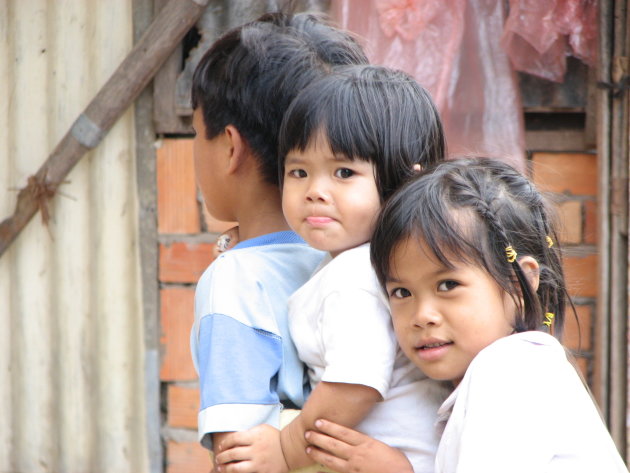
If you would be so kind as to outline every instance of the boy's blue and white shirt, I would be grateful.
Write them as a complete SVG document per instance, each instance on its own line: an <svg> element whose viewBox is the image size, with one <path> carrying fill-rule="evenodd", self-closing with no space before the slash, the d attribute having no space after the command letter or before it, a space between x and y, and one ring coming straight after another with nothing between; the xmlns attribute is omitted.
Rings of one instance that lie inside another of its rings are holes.
<svg viewBox="0 0 630 473"><path fill-rule="evenodd" d="M263 423L278 427L282 401L289 401L299 407L303 405L309 389L302 365L289 334L287 303L289 296L309 278L322 259L323 253L308 247L295 232L286 231L266 235L241 242L230 250L220 255L206 270L198 282L195 297L195 320L191 333L191 349L194 364L200 379L200 391L201 403L198 418L198 429L200 442L209 449L212 445L210 433L245 430Z"/></svg>

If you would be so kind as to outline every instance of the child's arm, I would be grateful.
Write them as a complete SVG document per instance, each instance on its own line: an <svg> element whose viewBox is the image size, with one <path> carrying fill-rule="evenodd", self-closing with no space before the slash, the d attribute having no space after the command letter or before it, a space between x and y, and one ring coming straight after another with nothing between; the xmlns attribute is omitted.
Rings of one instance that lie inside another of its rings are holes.
<svg viewBox="0 0 630 473"><path fill-rule="evenodd" d="M290 469L294 469L312 464L313 460L306 454L306 448L305 431L315 429L315 423L317 419L325 418L346 426L352 427L359 423L369 412L377 401L383 400L380 393L373 388L358 384L332 383L322 381L316 386L301 412L290 424L281 431L280 436L284 456Z"/></svg>
<svg viewBox="0 0 630 473"><path fill-rule="evenodd" d="M389 388L389 383L395 360L397 346L387 306L378 292L354 288L337 290L326 296L323 306L320 338L325 347L325 372L318 383L305 404L300 415L280 433L283 456L291 470L314 463L306 454L305 431L314 429L314 420L324 418L352 428L361 421ZM252 433L257 427L244 436L238 435L220 448L222 453L217 458L217 462L255 460L253 453L262 451L265 456L269 451L256 447ZM261 466L255 466L239 469L239 473L262 472ZM365 271L371 271L368 258ZM357 327L362 327L361 335L357 336ZM306 337L313 337L312 333L304 331ZM365 285L371 287L372 281Z"/></svg>
<svg viewBox="0 0 630 473"><path fill-rule="evenodd" d="M305 431L315 429L315 421L323 416L346 426L354 426L364 418L381 396L377 390L363 385L340 383L330 383L322 381L316 386L301 412L293 421L278 434L276 429L266 425L258 426L247 431L229 434L218 446L217 464L221 466L221 471L231 473L233 465L228 462L239 462L238 473L280 473L312 464L313 460L306 454L307 443L305 439Z"/></svg>
<svg viewBox="0 0 630 473"><path fill-rule="evenodd" d="M307 431L306 439L309 444L307 451L312 460L325 466L339 473L413 473L413 469L409 461L402 452L359 432L329 421L317 420L315 424L318 431Z"/></svg>
<svg viewBox="0 0 630 473"><path fill-rule="evenodd" d="M322 302L320 324L325 368L318 383L305 404L300 415L281 432L282 450L291 469L313 464L305 450L307 445L304 435L307 430L314 430L315 420L324 418L348 427L354 427L364 418L388 390L396 355L396 342L387 305L377 292L366 289L379 284L371 280L358 282L348 287L345 280L349 276L343 272L332 279L335 286L343 289L331 291ZM358 263L367 265L368 274L372 274L368 260L361 256ZM350 267L355 261L351 259L343 262ZM334 279L344 279L339 286ZM361 327L361 336L357 335L357 327Z"/></svg>

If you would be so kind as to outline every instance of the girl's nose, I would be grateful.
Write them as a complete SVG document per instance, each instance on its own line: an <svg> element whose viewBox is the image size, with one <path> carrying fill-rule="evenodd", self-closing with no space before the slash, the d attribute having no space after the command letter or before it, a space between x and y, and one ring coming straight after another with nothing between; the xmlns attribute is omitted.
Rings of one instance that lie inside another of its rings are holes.
<svg viewBox="0 0 630 473"><path fill-rule="evenodd" d="M427 301L422 301L418 303L415 311L413 319L413 326L424 327L439 325L442 319L441 315L439 311L434 305Z"/></svg>
<svg viewBox="0 0 630 473"><path fill-rule="evenodd" d="M317 179L313 179L310 184L307 191L306 196L307 201L312 202L323 202L327 201L329 197L326 189L324 184L321 180Z"/></svg>

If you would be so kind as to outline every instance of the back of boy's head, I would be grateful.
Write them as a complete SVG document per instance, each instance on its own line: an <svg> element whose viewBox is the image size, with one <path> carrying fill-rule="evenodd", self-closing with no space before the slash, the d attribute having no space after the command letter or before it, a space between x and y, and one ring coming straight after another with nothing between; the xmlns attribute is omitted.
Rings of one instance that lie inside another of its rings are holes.
<svg viewBox="0 0 630 473"><path fill-rule="evenodd" d="M398 244L408 238L422 240L436 259L447 267L452 267L452 261L460 261L484 268L516 302L517 308L515 327L516 332L542 329L546 313L554 313L553 332L560 339L564 321L565 305L568 299L561 262L561 254L554 226L554 216L552 208L529 180L507 164L494 160L479 158L448 161L424 171L395 193L382 210L372 239L371 252L372 262L382 286L392 274L391 257ZM533 290L518 262L522 256L532 256L539 263L539 283L537 291ZM516 252L516 258L511 258L509 247Z"/></svg>
<svg viewBox="0 0 630 473"><path fill-rule="evenodd" d="M331 26L322 17L306 13L293 15L281 13L268 13L254 21L230 30L217 40L202 58L193 75L192 96L193 108L201 107L206 128L206 138L212 139L224 130L227 125L235 126L259 161L261 174L267 183L278 184L277 156L278 134L284 112L298 92L316 78L329 71L332 66L367 63L367 59L362 49L349 34Z"/></svg>
<svg viewBox="0 0 630 473"><path fill-rule="evenodd" d="M320 136L326 139L333 153L370 162L375 165L377 188L383 201L414 173L414 165L419 164L424 167L444 159L446 148L442 125L436 108L428 92L406 73L378 66L359 65L340 68L333 73L312 83L296 98L287 112L281 130L279 148L280 169L287 153L292 150L303 151Z"/></svg>

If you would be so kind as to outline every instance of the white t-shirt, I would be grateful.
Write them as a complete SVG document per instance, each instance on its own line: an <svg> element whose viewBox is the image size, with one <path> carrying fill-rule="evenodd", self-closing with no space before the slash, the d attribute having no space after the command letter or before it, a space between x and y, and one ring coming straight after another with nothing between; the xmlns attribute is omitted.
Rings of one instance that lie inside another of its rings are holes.
<svg viewBox="0 0 630 473"><path fill-rule="evenodd" d="M398 346L393 330L387 301L370 263L369 244L342 253L324 266L303 286L295 292L289 301L289 323L291 335L301 360L307 365L311 385L315 386L320 381L359 384L375 388L384 398L356 428L361 431L389 445L401 449L407 456L417 472L432 472L438 439L434 426L438 407L450 392L444 384L429 379L406 358Z"/></svg>
<svg viewBox="0 0 630 473"><path fill-rule="evenodd" d="M542 332L524 332L500 339L481 351L471 363L461 383L439 410L442 422L447 421L436 458L436 473L520 473L559 473L600 472L613 473L628 472L590 396L574 368L567 359L564 348L554 337Z"/></svg>

